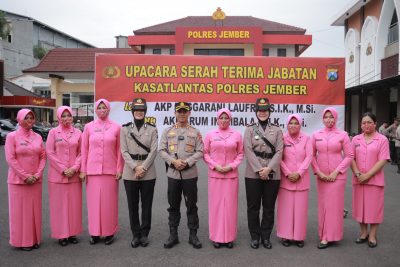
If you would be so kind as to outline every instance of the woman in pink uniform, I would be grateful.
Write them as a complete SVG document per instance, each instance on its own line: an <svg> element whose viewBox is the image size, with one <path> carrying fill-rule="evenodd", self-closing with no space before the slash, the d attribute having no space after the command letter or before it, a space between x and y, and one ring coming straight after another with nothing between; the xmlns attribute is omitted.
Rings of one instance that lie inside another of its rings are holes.
<svg viewBox="0 0 400 267"><path fill-rule="evenodd" d="M336 123L338 119L337 112L334 108L330 107L323 110L323 120L324 128L315 132L312 137L313 153L312 167L317 177L318 207L318 230L320 241L318 245L318 249L324 249L329 246L329 242L340 241L343 236L343 223L344 195L346 180L346 176L347 170L353 159L353 150L348 135L345 131L341 130L336 127Z"/></svg>
<svg viewBox="0 0 400 267"><path fill-rule="evenodd" d="M90 244L94 245L99 241L101 236L105 236L104 241L106 245L112 244L114 240L114 235L118 229L118 187L122 172L123 166L123 162L120 150L120 126L108 118L110 107L109 101L105 99L99 99L95 104L95 111L98 118L86 125L82 137L81 155L82 159L80 179L86 180L86 186L88 217L88 231L91 236L90 240Z"/></svg>
<svg viewBox="0 0 400 267"><path fill-rule="evenodd" d="M204 140L204 159L209 168L208 175L208 194L209 216L209 234L215 248L219 248L224 244L229 248L233 248L233 242L236 238L237 232L238 187L238 167L243 157L243 146L242 137L240 133L230 127L231 113L228 109L223 108L218 111L217 116L218 129L208 132Z"/></svg>
<svg viewBox="0 0 400 267"><path fill-rule="evenodd" d="M376 235L379 224L383 222L384 210L384 185L385 187L383 167L390 158L388 138L376 132L376 116L368 111L362 116L361 127L363 133L354 137L352 141L355 156L352 165L352 170L354 174L353 179L353 218L360 223L361 234L356 241L357 245L368 241L368 246L372 248L377 247L377 240ZM371 227L368 233L368 223Z"/></svg>
<svg viewBox="0 0 400 267"><path fill-rule="evenodd" d="M298 247L303 247L306 236L308 204L308 196L310 185L310 179L308 169L312 159L313 155L312 145L310 137L301 132L301 126L302 120L300 116L296 114L288 116L287 125L288 132L283 137L284 142L283 157L281 163L281 181L278 195L277 216L277 233L278 237L282 238L282 244L287 247L291 245L293 239Z"/></svg>
<svg viewBox="0 0 400 267"><path fill-rule="evenodd" d="M30 109L21 109L17 115L17 119L19 126L17 130L8 134L6 139L5 150L6 160L9 166L8 175L9 213L10 238L9 242L12 246L20 248L25 251L29 251L33 248L38 248L41 241L42 203L42 178L43 172L46 162L45 150L41 136L33 132L32 128L35 122L35 115Z"/></svg>
<svg viewBox="0 0 400 267"><path fill-rule="evenodd" d="M81 131L73 127L72 108L65 106L60 106L57 111L57 117L59 122L59 126L50 130L46 144L46 152L50 163L48 171L48 186L49 194L50 216L51 234L52 238L58 239L61 246L66 246L68 243L77 244L79 240L75 237L82 232L82 184L79 178L78 172L81 164L81 155L80 151L81 141Z"/></svg>

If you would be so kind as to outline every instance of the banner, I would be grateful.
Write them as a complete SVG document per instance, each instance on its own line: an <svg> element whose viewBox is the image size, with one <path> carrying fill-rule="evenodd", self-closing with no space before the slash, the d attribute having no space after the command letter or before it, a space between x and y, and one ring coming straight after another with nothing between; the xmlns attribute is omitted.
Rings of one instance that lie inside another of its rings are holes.
<svg viewBox="0 0 400 267"><path fill-rule="evenodd" d="M243 133L246 126L256 121L254 106L255 100L260 97L267 97L272 105L271 122L285 128L288 115L296 113L303 117L303 131L309 134L322 127L322 110L328 106L336 107L339 115L337 126L342 129L344 125L344 105L345 101L344 74L344 58L297 58L275 57L236 57L157 55L132 55L96 54L95 99L105 98L111 102L110 119L122 124L133 120L129 105L133 98L142 97L146 99L148 107L146 121L157 125L159 132L175 123L174 102L184 101L192 103L190 124L199 129L203 134L216 127L216 113L221 108L229 108L232 113L232 127Z"/></svg>

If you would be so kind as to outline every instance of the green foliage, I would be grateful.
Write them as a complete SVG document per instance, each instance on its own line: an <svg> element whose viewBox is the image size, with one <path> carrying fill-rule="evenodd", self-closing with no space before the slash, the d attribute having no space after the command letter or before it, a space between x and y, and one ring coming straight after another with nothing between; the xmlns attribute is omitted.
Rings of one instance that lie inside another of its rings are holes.
<svg viewBox="0 0 400 267"><path fill-rule="evenodd" d="M48 51L43 47L39 45L35 45L33 48L33 52L34 58L38 59L42 59L46 54Z"/></svg>
<svg viewBox="0 0 400 267"><path fill-rule="evenodd" d="M5 12L4 11L0 11L0 37L4 40L6 39L10 32L9 25L7 21L5 16Z"/></svg>

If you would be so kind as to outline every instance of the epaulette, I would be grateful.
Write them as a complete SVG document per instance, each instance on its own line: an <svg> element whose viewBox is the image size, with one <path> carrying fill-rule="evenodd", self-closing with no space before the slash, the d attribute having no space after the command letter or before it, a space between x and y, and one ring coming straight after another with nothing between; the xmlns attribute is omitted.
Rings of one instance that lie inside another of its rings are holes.
<svg viewBox="0 0 400 267"><path fill-rule="evenodd" d="M271 126L281 127L277 124L270 123Z"/></svg>
<svg viewBox="0 0 400 267"><path fill-rule="evenodd" d="M254 123L253 123L246 125L246 127L250 127L254 125L256 125L255 121Z"/></svg>
<svg viewBox="0 0 400 267"><path fill-rule="evenodd" d="M150 123L147 123L145 124L153 127L157 127L155 125Z"/></svg>
<svg viewBox="0 0 400 267"><path fill-rule="evenodd" d="M122 127L127 127L131 125L132 123L133 122L129 122L127 123L122 125Z"/></svg>

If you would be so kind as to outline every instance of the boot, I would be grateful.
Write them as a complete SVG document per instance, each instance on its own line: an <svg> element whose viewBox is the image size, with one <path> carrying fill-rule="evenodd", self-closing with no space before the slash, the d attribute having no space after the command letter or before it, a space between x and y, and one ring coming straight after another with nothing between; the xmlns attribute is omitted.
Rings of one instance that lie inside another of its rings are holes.
<svg viewBox="0 0 400 267"><path fill-rule="evenodd" d="M194 248L198 249L202 247L202 243L199 240L197 236L197 230L190 230L189 241L189 245L190 243L193 247Z"/></svg>
<svg viewBox="0 0 400 267"><path fill-rule="evenodd" d="M179 243L178 235L177 231L177 227L170 227L170 235L168 239L164 244L164 248L168 248L167 249L171 248L175 245Z"/></svg>

